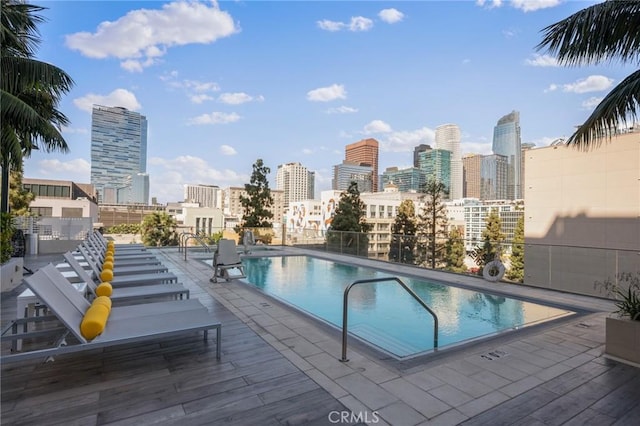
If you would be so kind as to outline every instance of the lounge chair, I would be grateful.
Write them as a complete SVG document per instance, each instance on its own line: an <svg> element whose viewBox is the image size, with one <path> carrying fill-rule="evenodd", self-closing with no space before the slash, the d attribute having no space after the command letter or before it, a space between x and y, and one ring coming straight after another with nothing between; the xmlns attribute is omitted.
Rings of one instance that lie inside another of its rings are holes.
<svg viewBox="0 0 640 426"><path fill-rule="evenodd" d="M115 247L120 250L132 250L137 251L142 250L146 250L145 245L140 243L130 244L115 244ZM100 243L106 248L108 241L100 232L94 231L88 238Z"/></svg>
<svg viewBox="0 0 640 426"><path fill-rule="evenodd" d="M149 273L127 274L118 273L114 275L113 279L110 282L114 288L119 287L136 286L149 284L168 283L177 283L178 280L176 275L170 272L151 272ZM101 270L95 262L91 259L86 261L94 274L94 278L97 280L100 276ZM81 253L85 249L80 246L79 249ZM86 260L87 255L83 254Z"/></svg>
<svg viewBox="0 0 640 426"><path fill-rule="evenodd" d="M114 259L119 264L131 266L136 265L151 265L161 263L155 255L150 252L142 252L138 254L113 254ZM91 255L96 258L99 262L103 262L105 257L105 250L91 245L86 242L81 243Z"/></svg>
<svg viewBox="0 0 640 426"><path fill-rule="evenodd" d="M110 297L114 304L119 301L132 301L152 298L155 297L166 297L168 296L182 299L184 297L189 298L189 290L179 283L167 284L149 282L138 286L112 286L113 290ZM90 274L85 270L75 258L71 252L67 252L63 256L67 262L76 273L82 282L86 282L89 290L94 297L100 280L94 280Z"/></svg>
<svg viewBox="0 0 640 426"><path fill-rule="evenodd" d="M213 262L214 272L213 277L209 280L212 282L217 282L218 277L223 278L227 281L233 279L246 278L239 254L238 254L235 241L228 239L220 239L218 245L213 257Z"/></svg>
<svg viewBox="0 0 640 426"><path fill-rule="evenodd" d="M115 276L122 275L128 275L152 273L168 272L168 268L162 264L148 265L133 265L129 266L125 265L119 265L117 259L114 263L113 272ZM96 265L101 271L102 267L102 263L96 255L92 255L82 243L79 247L80 252L84 255L86 261L91 265Z"/></svg>
<svg viewBox="0 0 640 426"><path fill-rule="evenodd" d="M208 331L216 328L216 355L219 360L221 353L221 323L216 321L208 310L196 299L189 299L166 302L147 303L128 306L112 307L104 329L101 334L89 341L81 333L80 325L90 304L83 296L76 292L68 282L53 265L49 264L24 280L37 296L63 325L61 329L50 330L47 332L61 332L61 336L52 347L2 356L3 363L43 357L51 357L63 354L108 347L122 344L139 342L197 331L203 331L205 342L208 338ZM16 334L23 328L18 326L21 320L16 320L3 331L13 330L14 335L3 335L3 340L14 340L46 335L44 330ZM44 321L43 317L32 317L24 320Z"/></svg>

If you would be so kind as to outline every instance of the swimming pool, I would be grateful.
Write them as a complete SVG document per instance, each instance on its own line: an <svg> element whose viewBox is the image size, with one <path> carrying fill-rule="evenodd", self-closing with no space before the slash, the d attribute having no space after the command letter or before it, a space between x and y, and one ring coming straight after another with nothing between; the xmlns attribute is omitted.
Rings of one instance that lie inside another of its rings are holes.
<svg viewBox="0 0 640 426"><path fill-rule="evenodd" d="M246 281L270 295L340 328L342 327L342 309L344 288L356 280L397 276L421 298L439 317L439 349L448 346L574 314L575 312L510 298L477 292L443 284L438 284L373 269L343 264L307 256L275 256L277 257L243 258ZM433 319L402 287L393 281L358 285L352 288L349 297L349 333L398 358L410 357L433 350Z"/></svg>

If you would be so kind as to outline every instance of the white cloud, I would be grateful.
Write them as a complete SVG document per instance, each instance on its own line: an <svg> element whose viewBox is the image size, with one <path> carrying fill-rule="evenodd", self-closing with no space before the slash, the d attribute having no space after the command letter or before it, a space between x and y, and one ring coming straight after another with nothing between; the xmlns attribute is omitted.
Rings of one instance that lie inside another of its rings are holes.
<svg viewBox="0 0 640 426"><path fill-rule="evenodd" d="M317 24L319 28L327 31L334 32L340 31L346 27L346 24L342 22L326 20L320 20L322 21L317 21Z"/></svg>
<svg viewBox="0 0 640 426"><path fill-rule="evenodd" d="M558 6L561 2L561 0L512 0L510 3L514 8L519 9L525 12L535 11L537 10L554 7Z"/></svg>
<svg viewBox="0 0 640 426"><path fill-rule="evenodd" d="M391 132L392 130L391 126L387 123L381 120L373 120L364 126L363 134L387 133Z"/></svg>
<svg viewBox="0 0 640 426"><path fill-rule="evenodd" d="M220 153L227 156L232 156L237 154L237 151L232 147L228 145L222 145L220 148Z"/></svg>
<svg viewBox="0 0 640 426"><path fill-rule="evenodd" d="M326 102L332 101L338 99L346 99L346 91L344 85L334 84L327 87L323 87L316 89L307 92L307 98L309 101Z"/></svg>
<svg viewBox="0 0 640 426"><path fill-rule="evenodd" d="M179 73L175 71L163 74L158 78L171 88L183 91L192 103L199 104L203 103L205 101L210 101L216 99L209 94L211 93L220 91L220 86L215 82L204 82L196 80L182 79L183 80L178 79Z"/></svg>
<svg viewBox="0 0 640 426"><path fill-rule="evenodd" d="M502 31L503 36L506 38L510 38L515 37L518 33L519 31L516 29L506 29Z"/></svg>
<svg viewBox="0 0 640 426"><path fill-rule="evenodd" d="M221 187L232 186L239 186L249 181L249 176L236 173L235 171L228 169L219 170L212 167L204 160L199 157L187 155L169 159L158 157L149 158L150 190L152 196L157 197L160 202L177 201L182 201L184 196L184 183L191 183L210 182Z"/></svg>
<svg viewBox="0 0 640 426"><path fill-rule="evenodd" d="M534 54L532 59L525 59L525 64L533 66L542 67L556 67L560 66L556 58L546 54L542 55L538 54Z"/></svg>
<svg viewBox="0 0 640 426"><path fill-rule="evenodd" d="M311 155L315 152L314 151L308 148L304 148L302 151L303 154L306 155Z"/></svg>
<svg viewBox="0 0 640 426"><path fill-rule="evenodd" d="M106 95L101 95L90 93L82 97L73 100L74 105L80 109L88 112L92 112L92 108L94 104L112 107L123 107L129 110L134 111L141 109L141 105L136 98L135 94L125 89L117 89Z"/></svg>
<svg viewBox="0 0 640 426"><path fill-rule="evenodd" d="M241 119L242 117L236 113L213 112L209 114L203 114L199 116L189 119L187 123L190 125L222 124L232 123Z"/></svg>
<svg viewBox="0 0 640 426"><path fill-rule="evenodd" d="M383 9L378 13L378 17L383 21L387 23L392 24L402 21L404 18L404 14L393 7L389 9Z"/></svg>
<svg viewBox="0 0 640 426"><path fill-rule="evenodd" d="M319 28L327 31L334 32L340 31L344 29L354 32L366 31L370 30L373 26L373 22L371 19L360 16L356 16L351 18L350 22L348 24L343 22L338 21L324 20L316 21Z"/></svg>
<svg viewBox="0 0 640 426"><path fill-rule="evenodd" d="M600 97L590 97L590 98L582 102L582 107L589 110L593 110L602 100L604 98Z"/></svg>
<svg viewBox="0 0 640 426"><path fill-rule="evenodd" d="M476 0L477 5L482 7L486 5L487 8L492 8L501 7L502 5L502 0L491 0L487 1L483 0Z"/></svg>
<svg viewBox="0 0 640 426"><path fill-rule="evenodd" d="M492 154L492 142L469 142L461 141L461 151L463 154L471 154L469 153L484 155Z"/></svg>
<svg viewBox="0 0 640 426"><path fill-rule="evenodd" d="M419 129L406 131L396 131L386 134L384 138L380 142L382 151L395 152L410 152L418 145L422 143L433 144L435 136L435 131L426 127L424 127Z"/></svg>
<svg viewBox="0 0 640 426"><path fill-rule="evenodd" d="M563 85L563 91L567 92L580 93L584 93L597 91L601 91L609 89L612 85L614 80L610 78L600 75L592 75L586 78L578 80L573 83Z"/></svg>
<svg viewBox="0 0 640 426"><path fill-rule="evenodd" d="M45 159L38 162L39 170L39 174L46 176L64 176L69 180L76 180L83 181L90 175L91 165L87 160L79 158L63 162L57 159Z"/></svg>
<svg viewBox="0 0 640 426"><path fill-rule="evenodd" d="M207 94L195 94L190 96L190 101L196 104L200 104L204 102L205 101L209 101L214 99L213 97Z"/></svg>
<svg viewBox="0 0 640 426"><path fill-rule="evenodd" d="M349 30L354 32L365 31L370 30L373 26L373 22L371 19L360 16L352 17L349 26Z"/></svg>
<svg viewBox="0 0 640 426"><path fill-rule="evenodd" d="M254 97L247 94L243 92L239 92L237 93L223 93L218 97L218 101L227 104L235 105L242 104L247 102L256 101L263 101L264 97L262 96Z"/></svg>
<svg viewBox="0 0 640 426"><path fill-rule="evenodd" d="M88 134L89 130L85 128L62 127L62 133L65 134Z"/></svg>
<svg viewBox="0 0 640 426"><path fill-rule="evenodd" d="M358 112L358 109L356 108L345 106L341 106L339 107L334 108L330 108L325 112L328 114L343 114L354 113Z"/></svg>
<svg viewBox="0 0 640 426"><path fill-rule="evenodd" d="M559 86L557 84L553 83L551 84L550 84L548 88L544 90L544 94L545 93L551 92L557 90Z"/></svg>
<svg viewBox="0 0 640 426"><path fill-rule="evenodd" d="M206 3L202 2L184 2L180 1L166 4L160 9L141 9L130 11L124 16L114 21L105 21L99 24L94 33L83 32L67 35L65 40L66 46L81 53L87 57L100 59L113 57L122 60L121 66L128 71L139 72L144 68L157 63L159 58L164 55L169 47L191 44L210 44L221 38L227 37L239 31L230 14L220 10L217 2Z"/></svg>

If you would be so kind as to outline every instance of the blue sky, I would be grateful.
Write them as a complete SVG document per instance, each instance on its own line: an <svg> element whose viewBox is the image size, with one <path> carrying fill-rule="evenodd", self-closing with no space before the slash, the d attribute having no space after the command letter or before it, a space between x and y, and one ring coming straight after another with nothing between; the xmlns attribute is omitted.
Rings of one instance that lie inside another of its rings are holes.
<svg viewBox="0 0 640 426"><path fill-rule="evenodd" d="M381 142L379 172L390 166L411 166L413 147L421 143L433 144L434 130L440 124L455 123L462 129L462 153L490 153L493 128L499 118L515 109L521 112L522 141L544 146L559 137L567 137L590 113L599 99L633 70L615 63L601 66L561 67L549 56L535 50L544 28L595 2L547 0L485 1L360 1L355 2L305 1L166 2L144 1L32 1L47 8L42 14L48 21L40 26L43 42L36 56L67 71L75 81L74 89L64 98L60 108L72 122L63 132L71 151L67 154L35 152L25 163L25 177L90 182L91 104L123 106L147 116L149 125L147 170L150 175L151 195L163 203L182 200L184 183L238 186L248 182L253 163L260 157L271 168L270 183L274 188L277 165L297 161L316 173L316 192L331 188L332 167L344 159L344 145L372 136Z"/></svg>

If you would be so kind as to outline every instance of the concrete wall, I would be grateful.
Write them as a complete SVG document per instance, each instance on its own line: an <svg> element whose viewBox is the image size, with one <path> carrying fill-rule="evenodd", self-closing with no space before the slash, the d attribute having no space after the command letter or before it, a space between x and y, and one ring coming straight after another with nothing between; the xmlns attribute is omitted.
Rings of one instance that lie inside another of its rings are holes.
<svg viewBox="0 0 640 426"><path fill-rule="evenodd" d="M1 291L4 292L12 290L22 282L23 276L23 270L24 260L20 257L14 257L1 266L0 264L0 279Z"/></svg>
<svg viewBox="0 0 640 426"><path fill-rule="evenodd" d="M64 253L68 251L73 251L84 241L80 240L39 240L38 245L38 254L49 254Z"/></svg>
<svg viewBox="0 0 640 426"><path fill-rule="evenodd" d="M640 272L640 132L620 135L589 150L584 150L563 146L553 146L525 151L525 284L576 293L603 296L592 284L614 276L618 272Z"/></svg>

